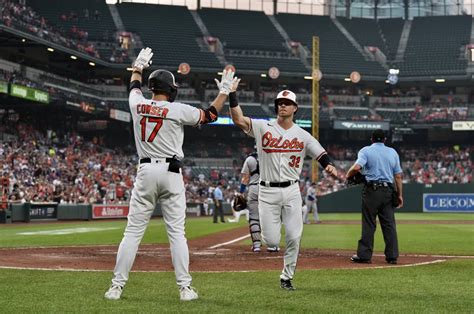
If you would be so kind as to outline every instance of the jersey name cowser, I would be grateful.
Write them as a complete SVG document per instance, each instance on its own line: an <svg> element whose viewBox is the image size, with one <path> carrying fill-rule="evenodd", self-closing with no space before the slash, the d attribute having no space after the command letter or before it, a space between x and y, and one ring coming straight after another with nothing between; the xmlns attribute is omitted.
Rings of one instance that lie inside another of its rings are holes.
<svg viewBox="0 0 474 314"><path fill-rule="evenodd" d="M150 115L155 116L161 118L166 118L167 115L169 111L169 109L165 107L165 108L160 107L147 104L140 104L138 105L137 106L137 114L142 115Z"/></svg>
<svg viewBox="0 0 474 314"><path fill-rule="evenodd" d="M283 137L273 137L271 132L267 131L262 137L262 146L263 150L267 153L280 152L301 152L304 148L304 142L300 142L296 137L291 140L286 139L282 142Z"/></svg>

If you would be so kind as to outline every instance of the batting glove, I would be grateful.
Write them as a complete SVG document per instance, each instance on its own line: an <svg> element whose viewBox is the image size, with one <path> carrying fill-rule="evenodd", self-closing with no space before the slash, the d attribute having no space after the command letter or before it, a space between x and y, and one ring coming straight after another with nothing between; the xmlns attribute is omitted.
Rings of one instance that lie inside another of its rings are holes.
<svg viewBox="0 0 474 314"><path fill-rule="evenodd" d="M142 71L147 68L152 64L152 61L153 53L151 48L148 47L141 50L137 58L132 65L133 67L138 69Z"/></svg>
<svg viewBox="0 0 474 314"><path fill-rule="evenodd" d="M229 95L229 93L235 91L237 88L239 80L240 81L236 76L234 79L234 72L230 70L224 70L220 82L216 79L215 80L216 83L220 93L222 94Z"/></svg>

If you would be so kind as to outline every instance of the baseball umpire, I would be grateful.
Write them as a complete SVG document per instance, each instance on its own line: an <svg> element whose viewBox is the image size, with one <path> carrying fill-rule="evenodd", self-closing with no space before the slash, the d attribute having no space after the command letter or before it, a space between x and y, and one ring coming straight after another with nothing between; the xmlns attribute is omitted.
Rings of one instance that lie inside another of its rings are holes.
<svg viewBox="0 0 474 314"><path fill-rule="evenodd" d="M231 71L224 71L220 82L216 80L219 90L219 94L208 109L204 110L180 103L174 102L178 89L173 73L163 70L156 70L148 77L148 88L154 93L151 100L144 98L141 90L143 70L150 66L153 54L150 48L142 49L134 63L130 86L129 104L133 121L135 141L139 159L139 164L130 203L127 225L117 253L117 259L111 286L105 294L105 299L116 300L120 298L136 256L138 248L157 202L161 203L164 221L169 239L173 266L175 270L176 280L180 290L180 298L183 302L198 299L198 294L191 286L192 279L189 273L189 254L185 232L185 214L186 208L185 189L182 175L183 141L183 125L196 126L216 121L219 112L222 108L233 85L238 84L238 80Z"/></svg>
<svg viewBox="0 0 474 314"><path fill-rule="evenodd" d="M371 140L373 144L365 147L359 151L357 160L347 173L346 177L349 181L356 177L360 177L356 180L362 182L360 174L361 170L365 177L365 181L362 196L362 236L358 243L357 255L351 256L351 261L355 263L370 263L372 258L374 242L374 235L376 228L376 217L378 216L383 234L385 245L385 254L386 262L392 264L397 264L399 253L395 219L394 212L394 208L399 208L403 206L402 182L402 172L399 157L396 151L392 148L385 146L385 142L386 138L383 130L379 129L373 132Z"/></svg>

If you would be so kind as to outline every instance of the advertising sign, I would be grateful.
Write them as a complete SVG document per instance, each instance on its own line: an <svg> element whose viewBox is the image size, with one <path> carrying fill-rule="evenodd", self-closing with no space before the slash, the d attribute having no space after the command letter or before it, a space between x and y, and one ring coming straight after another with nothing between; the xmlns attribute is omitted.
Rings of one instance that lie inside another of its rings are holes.
<svg viewBox="0 0 474 314"><path fill-rule="evenodd" d="M14 84L11 84L11 86L10 95L16 97L22 98L34 101L45 103L49 103L49 94L46 92L23 86Z"/></svg>
<svg viewBox="0 0 474 314"><path fill-rule="evenodd" d="M3 93L8 94L8 83L6 82L0 81L0 93Z"/></svg>
<svg viewBox="0 0 474 314"><path fill-rule="evenodd" d="M389 122L383 121L345 121L338 120L334 121L334 129L345 130L374 130L376 129L389 130Z"/></svg>
<svg viewBox="0 0 474 314"><path fill-rule="evenodd" d="M57 203L32 203L30 204L29 213L29 219L32 220L48 220L57 219Z"/></svg>
<svg viewBox="0 0 474 314"><path fill-rule="evenodd" d="M98 219L121 218L126 218L128 214L129 210L129 205L114 205L116 204L100 205L94 204L92 207L92 218L94 219Z"/></svg>
<svg viewBox="0 0 474 314"><path fill-rule="evenodd" d="M426 212L474 212L474 193L423 193L423 211Z"/></svg>

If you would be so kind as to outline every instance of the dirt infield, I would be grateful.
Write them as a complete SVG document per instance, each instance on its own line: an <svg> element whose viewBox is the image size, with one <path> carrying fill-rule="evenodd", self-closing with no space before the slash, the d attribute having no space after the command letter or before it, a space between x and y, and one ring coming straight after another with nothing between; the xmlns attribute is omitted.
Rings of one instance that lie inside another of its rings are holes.
<svg viewBox="0 0 474 314"><path fill-rule="evenodd" d="M238 242L225 244L248 235L248 227L242 227L189 241L190 255L190 271L246 271L269 270L280 270L282 266L283 252L271 253L264 251L257 253L251 252L250 247L242 245ZM0 267L46 268L53 269L102 270L111 271L114 266L117 246L105 246L52 247L0 249ZM301 249L298 261L298 269L327 269L381 267L396 267L385 263L384 256L377 253L372 260L372 264L353 264L348 260L355 251L335 250ZM134 266L133 271L172 271L171 257L168 245L141 245ZM454 257L423 255L402 255L399 259L399 266L433 262Z"/></svg>

